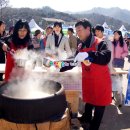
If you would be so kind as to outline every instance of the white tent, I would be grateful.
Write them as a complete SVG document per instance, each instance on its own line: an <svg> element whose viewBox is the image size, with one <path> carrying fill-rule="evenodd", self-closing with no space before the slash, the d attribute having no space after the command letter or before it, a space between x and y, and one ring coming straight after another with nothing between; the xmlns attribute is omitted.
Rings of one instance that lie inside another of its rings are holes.
<svg viewBox="0 0 130 130"><path fill-rule="evenodd" d="M40 29L42 33L44 30L38 26L34 19L32 19L29 23L29 25L31 32L34 32L39 29L39 31Z"/></svg>
<svg viewBox="0 0 130 130"><path fill-rule="evenodd" d="M127 31L124 25L122 25L119 30L123 32L125 31L126 33Z"/></svg>
<svg viewBox="0 0 130 130"><path fill-rule="evenodd" d="M103 29L110 29L106 22L105 21L103 25L101 25L105 28Z"/></svg>
<svg viewBox="0 0 130 130"><path fill-rule="evenodd" d="M122 36L125 37L125 36L128 32L125 27L126 26L122 25L119 30L122 32Z"/></svg>
<svg viewBox="0 0 130 130"><path fill-rule="evenodd" d="M113 32L109 27L105 21L103 25L102 25L104 28L104 34L107 35L112 35L113 33Z"/></svg>

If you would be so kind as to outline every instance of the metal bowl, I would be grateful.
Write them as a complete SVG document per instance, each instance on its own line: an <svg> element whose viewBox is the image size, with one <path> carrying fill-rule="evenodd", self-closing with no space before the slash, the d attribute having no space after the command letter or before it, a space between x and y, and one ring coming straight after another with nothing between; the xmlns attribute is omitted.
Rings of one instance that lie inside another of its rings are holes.
<svg viewBox="0 0 130 130"><path fill-rule="evenodd" d="M32 60L22 59L16 59L15 62L17 67L27 68L26 69L28 68L31 69L35 69L34 68L36 64L36 60Z"/></svg>
<svg viewBox="0 0 130 130"><path fill-rule="evenodd" d="M15 59L16 66L21 67L25 67L27 60L28 59Z"/></svg>

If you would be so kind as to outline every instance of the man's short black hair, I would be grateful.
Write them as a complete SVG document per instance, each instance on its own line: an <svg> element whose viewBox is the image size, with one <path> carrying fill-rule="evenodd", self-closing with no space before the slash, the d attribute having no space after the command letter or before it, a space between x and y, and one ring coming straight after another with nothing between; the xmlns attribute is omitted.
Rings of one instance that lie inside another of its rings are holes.
<svg viewBox="0 0 130 130"><path fill-rule="evenodd" d="M101 30L99 31L104 32L104 29L102 25L97 25L95 28L95 30Z"/></svg>
<svg viewBox="0 0 130 130"><path fill-rule="evenodd" d="M73 34L74 32L73 28L68 28L68 31L72 32Z"/></svg>
<svg viewBox="0 0 130 130"><path fill-rule="evenodd" d="M86 19L82 19L78 21L75 25L76 28L77 26L81 25L86 29L88 27L90 27L90 32L92 28L92 27L91 23Z"/></svg>

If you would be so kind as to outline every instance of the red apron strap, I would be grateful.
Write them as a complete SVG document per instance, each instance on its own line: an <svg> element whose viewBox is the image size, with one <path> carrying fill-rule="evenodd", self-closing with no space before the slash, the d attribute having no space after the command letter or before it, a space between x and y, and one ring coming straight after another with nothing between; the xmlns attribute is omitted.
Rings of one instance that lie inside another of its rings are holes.
<svg viewBox="0 0 130 130"><path fill-rule="evenodd" d="M95 38L93 44L92 42L92 46L89 48L85 48L79 51L82 52L88 52L93 50L94 51L98 50L97 49L98 44L101 42L98 38Z"/></svg>

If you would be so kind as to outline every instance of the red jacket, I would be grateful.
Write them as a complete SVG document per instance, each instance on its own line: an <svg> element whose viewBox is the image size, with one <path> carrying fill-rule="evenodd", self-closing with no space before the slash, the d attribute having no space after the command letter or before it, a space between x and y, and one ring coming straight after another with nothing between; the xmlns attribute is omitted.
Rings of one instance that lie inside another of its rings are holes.
<svg viewBox="0 0 130 130"><path fill-rule="evenodd" d="M13 67L14 69L15 63L15 62L13 57L8 51L6 57L6 61L5 74L5 80L6 82L11 78L11 74ZM17 49L11 41L10 45L10 49L16 51L18 48ZM21 49L26 47L27 46L22 46L20 47Z"/></svg>
<svg viewBox="0 0 130 130"><path fill-rule="evenodd" d="M110 73L107 65L101 65L93 63L92 62L90 66L86 66L83 62L82 65L82 88L83 100L84 102L92 104L98 106L105 106L110 104L111 102L111 91L112 93L111 86L111 82ZM97 46L99 42L98 39L95 38L94 42L92 44L91 48L85 48L79 51L83 52L96 51L97 48L95 47Z"/></svg>

